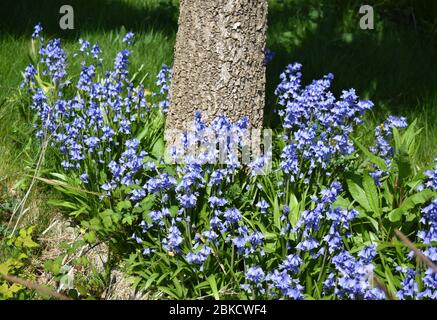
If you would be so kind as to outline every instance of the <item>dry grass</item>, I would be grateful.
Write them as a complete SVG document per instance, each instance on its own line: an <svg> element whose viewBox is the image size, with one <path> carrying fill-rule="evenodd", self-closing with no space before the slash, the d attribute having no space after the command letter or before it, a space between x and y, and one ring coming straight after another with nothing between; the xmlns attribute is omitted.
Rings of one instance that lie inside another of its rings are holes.
<svg viewBox="0 0 437 320"><path fill-rule="evenodd" d="M76 257L85 256L93 268L73 267L71 276L75 279L89 279L95 275L92 270L101 274L106 272L105 267L108 255L108 246L104 243L100 243L96 246L84 245L69 256L61 247L71 246L83 236L79 227L60 213L54 215L47 229L42 232L38 239L42 247L42 251L38 257L39 265L43 265L45 261L55 259L60 256L65 255L62 262L63 265L69 265ZM111 271L110 280L101 296L96 298L112 300L134 300L147 299L147 294L136 293L132 285L134 279L127 277L120 269L116 268ZM49 285L56 288L59 285L50 273L43 271L37 281L42 285ZM60 246L61 242L64 245Z"/></svg>

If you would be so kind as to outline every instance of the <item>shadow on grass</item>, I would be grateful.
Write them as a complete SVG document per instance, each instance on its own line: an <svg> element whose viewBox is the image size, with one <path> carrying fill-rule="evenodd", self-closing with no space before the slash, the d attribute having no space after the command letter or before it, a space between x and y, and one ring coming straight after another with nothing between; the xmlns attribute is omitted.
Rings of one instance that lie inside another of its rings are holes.
<svg viewBox="0 0 437 320"><path fill-rule="evenodd" d="M30 36L33 30L33 26L41 22L47 35L57 36L68 39L76 38L85 32L94 32L116 30L123 26L126 30L136 32L159 31L173 36L177 30L177 17L178 11L177 2L170 0L72 0L67 1L63 0L1 0L0 5L0 36L6 34L17 36ZM62 16L59 12L61 5L70 4L74 10L74 30L62 30L59 26L59 21Z"/></svg>
<svg viewBox="0 0 437 320"><path fill-rule="evenodd" d="M316 1L284 1L279 5L271 5L269 9L269 22L268 47L277 54L267 69L267 110L275 101L274 90L279 81L279 75L287 64L296 61L303 63L303 75L305 83L318 78L331 71L334 75L333 90L338 96L342 89L355 88L360 97L372 99L376 104L375 112L382 114L386 112L401 114L418 106L424 101L437 97L437 39L430 23L432 15L426 9L433 10L437 19L437 2L427 7L419 0L420 15L402 11L396 12L385 7L375 6L375 30L360 30L359 25L360 16L358 13L360 5L357 1Z"/></svg>

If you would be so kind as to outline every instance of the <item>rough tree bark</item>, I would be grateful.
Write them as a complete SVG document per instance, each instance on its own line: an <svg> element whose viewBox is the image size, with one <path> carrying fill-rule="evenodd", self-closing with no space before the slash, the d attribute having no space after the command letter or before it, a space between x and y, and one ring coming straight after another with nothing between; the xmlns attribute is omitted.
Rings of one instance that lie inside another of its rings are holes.
<svg viewBox="0 0 437 320"><path fill-rule="evenodd" d="M249 116L249 123L252 128L261 128L263 121L263 112L265 93L265 74L264 55L267 19L267 0L180 0L179 28L176 41L172 84L170 92L170 106L166 122L166 131L173 129L185 129L193 123L194 113L200 111L204 120L208 122L219 115L225 115L235 122L245 116Z"/></svg>

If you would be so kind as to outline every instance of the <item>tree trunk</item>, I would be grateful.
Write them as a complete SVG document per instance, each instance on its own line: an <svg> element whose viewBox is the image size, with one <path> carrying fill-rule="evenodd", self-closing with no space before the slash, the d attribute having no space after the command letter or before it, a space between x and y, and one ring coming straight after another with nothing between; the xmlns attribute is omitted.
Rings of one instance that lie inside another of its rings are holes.
<svg viewBox="0 0 437 320"><path fill-rule="evenodd" d="M166 131L184 129L192 125L195 112L200 111L202 115L202 119L208 122L220 115L224 115L236 122L244 116L249 116L250 128L262 128L265 91L265 72L264 55L267 19L267 0L180 0L180 6L179 27L176 42L172 84L170 92L170 106L166 122Z"/></svg>

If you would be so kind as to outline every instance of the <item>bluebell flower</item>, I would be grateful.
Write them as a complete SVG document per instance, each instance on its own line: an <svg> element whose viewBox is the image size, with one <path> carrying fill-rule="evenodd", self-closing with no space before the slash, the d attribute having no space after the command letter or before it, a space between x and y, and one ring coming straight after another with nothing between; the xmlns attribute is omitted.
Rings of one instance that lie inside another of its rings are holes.
<svg viewBox="0 0 437 320"><path fill-rule="evenodd" d="M36 38L40 36L40 34L43 30L41 23L39 23L34 26L34 32L32 34L32 38Z"/></svg>
<svg viewBox="0 0 437 320"><path fill-rule="evenodd" d="M358 256L363 262L368 264L369 263L375 258L377 254L376 249L376 245L374 244L370 244L372 245L367 246L361 250L358 254Z"/></svg>
<svg viewBox="0 0 437 320"><path fill-rule="evenodd" d="M256 205L260 210L261 213L266 213L267 210L270 206L267 201L266 201L263 199L261 199Z"/></svg>
<svg viewBox="0 0 437 320"><path fill-rule="evenodd" d="M279 266L279 270L286 270L294 273L298 273L300 268L302 264L302 260L298 255L294 254L289 254L285 259Z"/></svg>
<svg viewBox="0 0 437 320"><path fill-rule="evenodd" d="M315 239L311 236L308 236L308 237L300 242L296 245L296 249L306 251L310 251L319 247L320 245L320 243Z"/></svg>
<svg viewBox="0 0 437 320"><path fill-rule="evenodd" d="M264 243L264 237L263 233L262 233L258 231L255 231L250 234L249 233L248 239L251 245L255 247L256 247Z"/></svg>
<svg viewBox="0 0 437 320"><path fill-rule="evenodd" d="M171 225L168 231L170 231L169 232L167 236L162 242L163 248L169 252L173 252L175 253L180 251L180 246L183 242L182 234L176 225L174 220L173 220Z"/></svg>
<svg viewBox="0 0 437 320"><path fill-rule="evenodd" d="M415 276L416 278L416 273L414 269L408 268L397 267L397 270L402 272L406 274L405 278L404 279L401 283L401 288L397 293L398 297L403 300L408 298L412 298L414 299L419 291L417 282L416 281Z"/></svg>
<svg viewBox="0 0 437 320"><path fill-rule="evenodd" d="M230 208L232 209L227 209L224 214L224 216L227 222L231 223L235 223L239 222L242 218L241 214L239 210L235 208Z"/></svg>
<svg viewBox="0 0 437 320"><path fill-rule="evenodd" d="M118 76L124 77L128 74L127 67L129 62L128 59L130 54L130 50L124 49L118 53L114 63L115 75Z"/></svg>
<svg viewBox="0 0 437 320"><path fill-rule="evenodd" d="M157 210L152 210L154 211L150 211L149 215L152 221L156 223L160 223L163 217L161 211Z"/></svg>
<svg viewBox="0 0 437 320"><path fill-rule="evenodd" d="M285 269L281 271L275 269L265 277L268 284L268 286L274 297L276 296L290 298L296 300L301 300L304 298L303 293L304 287L300 284L298 279L292 278L289 273Z"/></svg>
<svg viewBox="0 0 437 320"><path fill-rule="evenodd" d="M159 107L163 112L167 112L169 107L168 92L169 94L172 77L172 68L169 68L167 65L163 64L161 69L157 76L157 79L156 84L160 89L159 88L159 93L161 100L158 105L157 107Z"/></svg>
<svg viewBox="0 0 437 320"><path fill-rule="evenodd" d="M133 239L139 244L143 242L143 240L138 236L134 233L133 233L131 237Z"/></svg>
<svg viewBox="0 0 437 320"><path fill-rule="evenodd" d="M109 192L115 189L116 185L112 183L107 182L103 184L102 183L101 187L103 190Z"/></svg>
<svg viewBox="0 0 437 320"><path fill-rule="evenodd" d="M146 190L147 189L148 193L152 193L169 190L170 189L176 184L176 179L172 176L167 173L163 173L158 177L149 179L145 185Z"/></svg>
<svg viewBox="0 0 437 320"><path fill-rule="evenodd" d="M130 32L128 32L124 37L122 41L125 43L128 43L126 44L130 45L132 44L132 40L134 36L134 33Z"/></svg>
<svg viewBox="0 0 437 320"><path fill-rule="evenodd" d="M201 233L203 234L201 235L205 236L208 241L212 241L218 238L218 234L213 230L207 230Z"/></svg>
<svg viewBox="0 0 437 320"><path fill-rule="evenodd" d="M49 74L55 82L60 80L64 78L66 74L66 52L62 49L60 39L53 39L48 42L46 46L41 47L39 51L40 57L40 62L47 68L43 70L43 74Z"/></svg>
<svg viewBox="0 0 437 320"><path fill-rule="evenodd" d="M30 64L25 68L23 76L24 78L24 79L20 86L21 88L25 88L23 87L33 85L35 84L35 76L37 73L37 72L35 68L32 64Z"/></svg>
<svg viewBox="0 0 437 320"><path fill-rule="evenodd" d="M90 42L81 38L79 40L80 47L81 45L80 50L82 52L87 53L90 46Z"/></svg>
<svg viewBox="0 0 437 320"><path fill-rule="evenodd" d="M353 126L362 122L362 117L366 111L372 108L373 104L369 101L359 101L353 89L343 92L339 100L336 100L332 93L328 91L334 75L329 74L319 80L314 81L306 87L301 87L301 65L297 63L288 66L280 76L281 82L275 90L280 105L286 108L279 113L283 119L283 127L291 132L285 136L286 145L282 152L281 158L283 158L281 165L282 170L290 175L291 182L300 177L294 177L299 172L309 176L317 169L327 170L333 160L340 158L344 155L351 154L354 150L353 144L349 137L353 129ZM299 168L299 164L305 165L305 169ZM310 182L307 178L303 181Z"/></svg>
<svg viewBox="0 0 437 320"><path fill-rule="evenodd" d="M80 179L85 183L89 183L89 178L88 174L84 173L80 175Z"/></svg>
<svg viewBox="0 0 437 320"><path fill-rule="evenodd" d="M393 128L405 128L407 125L407 119L403 117L398 118L394 116L389 116L383 123L375 128L375 132L376 144L368 149L376 155L383 158L385 162L387 168L390 169L392 160L391 160L394 155L395 150L390 144L392 133ZM379 186L381 185L381 178L387 176L389 172L384 171L380 168L375 168L374 172L370 174L374 179L376 184Z"/></svg>
<svg viewBox="0 0 437 320"><path fill-rule="evenodd" d="M100 61L103 60L100 57L101 52L102 52L98 44L94 44L91 49L90 51L94 59L96 59Z"/></svg>
<svg viewBox="0 0 437 320"><path fill-rule="evenodd" d="M139 201L143 199L146 195L146 192L142 189L133 189L130 194L132 194L131 195L130 199L134 201Z"/></svg>
<svg viewBox="0 0 437 320"><path fill-rule="evenodd" d="M90 91L91 89L92 81L94 77L95 73L95 66L91 65L87 67L86 65L82 65L82 69L79 80L78 81L77 87L82 90L85 91Z"/></svg>
<svg viewBox="0 0 437 320"><path fill-rule="evenodd" d="M245 235L238 235L238 236L232 239L232 241L236 248L238 253L242 254L244 252L244 248L246 244L247 240Z"/></svg>
<svg viewBox="0 0 437 320"><path fill-rule="evenodd" d="M245 275L248 280L255 283L257 286L261 286L265 278L265 274L261 267L256 266L248 268Z"/></svg>
<svg viewBox="0 0 437 320"><path fill-rule="evenodd" d="M212 208L221 207L225 206L228 202L227 200L223 198L219 198L215 196L211 196L208 200L208 202Z"/></svg>
<svg viewBox="0 0 437 320"><path fill-rule="evenodd" d="M407 127L407 119L404 117L398 117L390 115L386 120L386 122L384 125L387 131L394 127L399 128L403 128Z"/></svg>
<svg viewBox="0 0 437 320"><path fill-rule="evenodd" d="M214 215L210 220L210 227L213 229L221 229L223 225L221 220L220 219L217 215Z"/></svg>
<svg viewBox="0 0 437 320"><path fill-rule="evenodd" d="M100 140L98 137L93 136L86 138L84 141L87 146L91 149L97 148L99 146Z"/></svg>
<svg viewBox="0 0 437 320"><path fill-rule="evenodd" d="M437 164L434 169L425 171L425 174L428 178L426 182L425 183L426 187L427 187L435 191L437 191ZM437 163L437 157L434 161Z"/></svg>
<svg viewBox="0 0 437 320"><path fill-rule="evenodd" d="M331 259L337 270L338 274L334 288L334 293L337 298L362 299L366 298L371 299L380 299L385 297L383 291L377 288L372 285L373 273L373 265L367 262L367 257L363 260L356 260L348 251L341 251ZM333 284L328 282L328 286Z"/></svg>
<svg viewBox="0 0 437 320"><path fill-rule="evenodd" d="M275 52L271 51L270 49L266 48L264 52L265 53L264 64L266 65L270 63L272 61L275 56Z"/></svg>
<svg viewBox="0 0 437 320"><path fill-rule="evenodd" d="M197 200L197 198L196 194L183 194L179 196L178 199L182 207L187 208L194 208L196 204Z"/></svg>

